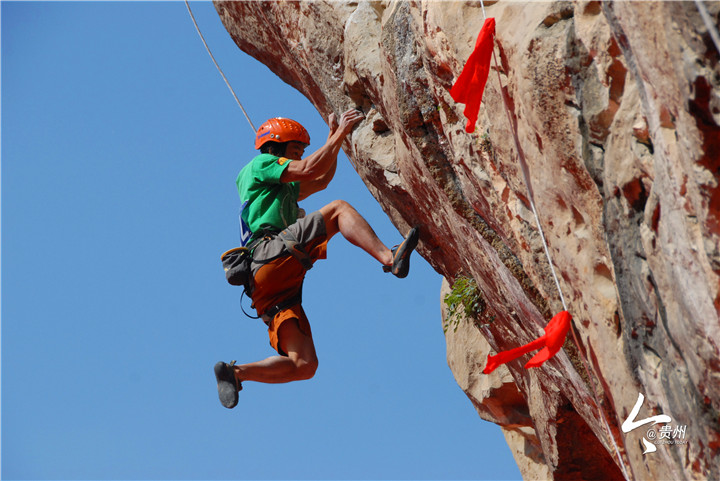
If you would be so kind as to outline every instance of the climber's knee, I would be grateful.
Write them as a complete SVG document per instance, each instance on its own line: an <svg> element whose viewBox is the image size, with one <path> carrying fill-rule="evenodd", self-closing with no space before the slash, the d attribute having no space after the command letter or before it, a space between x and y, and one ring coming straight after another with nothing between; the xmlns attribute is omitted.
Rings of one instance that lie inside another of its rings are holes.
<svg viewBox="0 0 720 481"><path fill-rule="evenodd" d="M328 237L331 237L339 231L339 223L341 217L356 214L356 210L347 202L343 200L336 200L319 209L325 222Z"/></svg>

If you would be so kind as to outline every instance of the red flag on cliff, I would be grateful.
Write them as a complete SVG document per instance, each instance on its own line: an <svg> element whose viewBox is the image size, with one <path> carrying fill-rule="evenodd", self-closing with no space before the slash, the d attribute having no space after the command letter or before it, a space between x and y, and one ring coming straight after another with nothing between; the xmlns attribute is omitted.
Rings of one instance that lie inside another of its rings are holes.
<svg viewBox="0 0 720 481"><path fill-rule="evenodd" d="M455 101L466 105L463 113L467 117L466 132L470 133L474 132L483 93L489 72L491 56L493 51L493 41L495 33L495 18L487 18L478 36L475 47L460 75L451 89L450 94Z"/></svg>
<svg viewBox="0 0 720 481"><path fill-rule="evenodd" d="M525 345L507 351L503 351L494 356L488 356L488 362L482 373L489 374L502 364L509 362L531 351L542 348L538 353L525 364L525 368L538 367L557 353L564 343L567 334L569 330L572 317L567 311L562 311L553 317L545 329L545 334L539 338Z"/></svg>

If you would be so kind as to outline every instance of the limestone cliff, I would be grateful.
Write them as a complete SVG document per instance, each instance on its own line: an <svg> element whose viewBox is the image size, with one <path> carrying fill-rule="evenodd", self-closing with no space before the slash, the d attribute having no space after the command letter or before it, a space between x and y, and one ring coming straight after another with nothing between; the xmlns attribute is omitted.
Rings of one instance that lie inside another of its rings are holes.
<svg viewBox="0 0 720 481"><path fill-rule="evenodd" d="M497 20L495 56L474 135L464 132L463 105L454 104L448 92L471 52L484 18L480 2L426 2L216 2L216 9L236 44L309 98L324 117L358 105L367 117L345 145L346 153L372 193L401 232L418 223L423 227L419 251L452 286L461 276L475 279L482 297L480 313L447 332L448 361L458 381L483 418L501 424L526 479L720 479L720 296L720 75L719 56L695 2L485 2L486 13ZM530 206L520 162L523 158L560 286L574 319L574 333L559 354L540 368L524 370L525 356L488 376L481 374L488 352L510 349L539 336L551 316L562 308ZM641 392L645 398L636 420L662 414L672 417L671 427L687 429L674 445L657 445L657 452L642 454L650 424L626 433L621 430ZM720 2L705 2L713 23L718 24Z"/></svg>

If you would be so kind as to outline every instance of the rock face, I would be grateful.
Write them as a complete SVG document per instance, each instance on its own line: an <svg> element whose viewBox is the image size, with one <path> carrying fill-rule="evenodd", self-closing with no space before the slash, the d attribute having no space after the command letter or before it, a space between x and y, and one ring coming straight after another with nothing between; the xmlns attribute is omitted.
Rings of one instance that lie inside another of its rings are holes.
<svg viewBox="0 0 720 481"><path fill-rule="evenodd" d="M482 297L480 312L447 332L448 361L458 381L482 417L502 426L526 479L720 479L720 281L720 56L694 2L485 2L485 12L497 20L495 54L475 134L466 134L462 106L454 103L448 92L471 52L484 18L480 2L399 1L365 2L216 2L216 9L236 44L309 98L324 117L358 105L367 115L344 148L360 176L399 230L422 225L420 252L447 280L446 293L460 277L474 278ZM524 370L527 355L486 376L481 373L488 353L516 347L538 337L553 314L563 309L529 202L533 198L565 301L574 319L572 334L559 354L539 368ZM640 393L645 397L635 421L665 414L673 421L622 432ZM662 435L664 428L673 428L672 445L657 443L657 451L643 454L649 428ZM718 24L720 2L704 2L713 23ZM532 185L523 182L523 166Z"/></svg>

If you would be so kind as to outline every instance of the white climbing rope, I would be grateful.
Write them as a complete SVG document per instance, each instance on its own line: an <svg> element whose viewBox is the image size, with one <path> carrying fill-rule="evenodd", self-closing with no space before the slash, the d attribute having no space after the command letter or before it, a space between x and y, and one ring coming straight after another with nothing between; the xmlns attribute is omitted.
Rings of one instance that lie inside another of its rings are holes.
<svg viewBox="0 0 720 481"><path fill-rule="evenodd" d="M197 32L199 35L205 47L217 69L228 87L251 127L255 134L257 130L251 120L228 80L218 64L207 43L202 33L201 32L190 6L188 0L185 0L186 6Z"/></svg>
<svg viewBox="0 0 720 481"><path fill-rule="evenodd" d="M543 246L560 299L563 306L564 310L568 310L557 275L556 274L550 254L548 246L534 201L534 197L529 178L528 166L522 150L516 130L513 123L506 97L503 94L503 105L509 124L512 133L521 167L531 209L534 215ZM604 412L600 404L598 396L595 390L594 384L586 357L580 348L580 344L575 333L574 329L570 329L582 361L591 386L591 393L607 434L612 444L614 449L625 479L629 479L625 462L621 454L617 443L613 435ZM493 55L500 90L502 94L502 84L500 74L499 64L493 46ZM484 19L487 19L483 0L481 2Z"/></svg>
<svg viewBox="0 0 720 481"><path fill-rule="evenodd" d="M529 203L534 216L543 247L560 300L565 311L569 310L568 309L554 266L545 235L540 220L534 200L534 196L529 178L528 165L522 149L519 140L516 130L513 125L511 114L505 97L503 94L503 103L513 137L525 184L527 190ZM493 47L493 57L496 67L496 71L501 92L502 92L502 84L499 69L499 65Z"/></svg>
<svg viewBox="0 0 720 481"><path fill-rule="evenodd" d="M717 28L709 14L705 5L702 0L695 0L695 1L704 23L709 32L717 50L720 54L720 35Z"/></svg>

